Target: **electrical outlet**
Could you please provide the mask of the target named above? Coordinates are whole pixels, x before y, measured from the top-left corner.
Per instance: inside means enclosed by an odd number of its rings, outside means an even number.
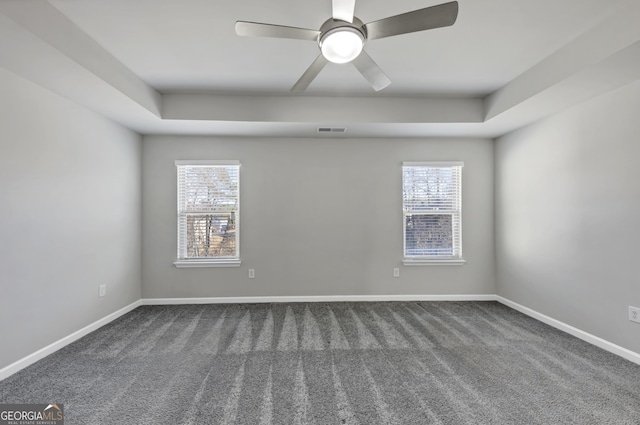
[[[99,297],[104,297],[106,294],[106,284],[103,284],[99,285]]]
[[[248,277],[251,279],[255,278],[255,269],[248,269]]]
[[[398,268],[393,268],[393,276],[394,278],[398,278],[400,275],[400,269]]]
[[[629,306],[629,320],[633,322],[640,323],[640,308],[631,306]]]

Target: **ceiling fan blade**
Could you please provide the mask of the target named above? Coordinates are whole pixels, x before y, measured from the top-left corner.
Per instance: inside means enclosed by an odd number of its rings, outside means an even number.
[[[300,78],[289,91],[298,93],[300,92],[304,92],[309,85],[313,81],[328,62],[328,61],[321,53],[303,74]]]
[[[371,85],[375,91],[380,91],[389,85],[391,81],[381,69],[366,52],[362,51],[360,54],[352,63]]]
[[[316,30],[278,25],[243,21],[236,21],[235,28],[237,35],[242,36],[271,37],[292,39],[309,40],[313,41],[317,40],[320,32]]]
[[[458,12],[458,2],[454,1],[439,5],[413,11],[372,22],[365,25],[368,40],[376,39],[403,34],[432,29],[450,26],[454,24],[457,18]]]
[[[355,0],[332,0],[333,20],[340,20],[352,23],[353,22],[355,6]]]

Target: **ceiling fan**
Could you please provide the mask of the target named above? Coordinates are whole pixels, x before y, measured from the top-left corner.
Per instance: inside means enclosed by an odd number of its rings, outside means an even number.
[[[414,32],[450,26],[455,23],[458,13],[458,2],[454,1],[405,13],[364,24],[361,20],[354,16],[355,0],[332,0],[332,17],[323,23],[319,30],[244,21],[237,21],[235,27],[237,35],[283,38],[316,41],[320,47],[321,53],[304,73],[291,89],[292,92],[303,92],[317,76],[328,62],[339,63],[352,63],[377,92],[390,84],[390,80],[368,54],[362,50],[366,41]]]

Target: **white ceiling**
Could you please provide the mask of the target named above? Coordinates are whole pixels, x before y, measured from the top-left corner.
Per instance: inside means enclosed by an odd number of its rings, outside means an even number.
[[[209,90],[236,93],[255,92],[286,93],[320,52],[315,42],[267,38],[241,38],[234,33],[235,20],[255,21],[317,29],[331,14],[331,0],[245,0],[225,2],[209,0],[52,0],[51,3],[109,52],[145,81],[161,92],[190,90]],[[426,95],[430,94],[485,95],[496,90],[614,12],[621,0],[461,0],[458,22],[452,27],[375,40],[367,44],[366,50],[392,79],[392,84],[381,95]],[[351,65],[331,65],[310,87],[309,93],[338,95],[369,94],[373,91]],[[366,22],[445,2],[436,0],[409,0],[398,2],[382,0],[362,0],[356,3],[356,16]]]
[[[141,133],[231,134],[312,136],[317,125],[342,125],[349,128],[347,136],[426,136],[430,135],[495,136],[640,77],[618,69],[634,65],[640,36],[633,26],[640,16],[638,0],[459,0],[459,19],[452,27],[369,41],[364,48],[392,80],[391,86],[376,94],[352,65],[328,65],[303,95],[292,95],[288,90],[320,52],[315,42],[269,38],[238,37],[233,29],[236,20],[257,21],[317,29],[331,14],[331,0],[239,0],[232,2],[199,0],[0,0],[0,65]],[[367,22],[444,2],[432,0],[407,0],[400,2],[357,0],[356,16]],[[398,111],[414,111],[423,99],[429,111],[439,110],[432,102],[458,100],[457,106],[446,106],[449,116],[404,119]],[[312,113],[314,98],[330,98],[340,113]],[[269,111],[245,112],[257,100],[266,104]],[[368,116],[369,102],[360,98],[380,98]],[[594,88],[591,76],[610,82]],[[477,108],[477,114],[459,112],[461,108]],[[230,104],[235,107],[228,110],[211,104]],[[351,110],[354,104],[359,110],[357,117]],[[297,109],[310,110],[306,115]],[[395,112],[386,118],[392,107]]]

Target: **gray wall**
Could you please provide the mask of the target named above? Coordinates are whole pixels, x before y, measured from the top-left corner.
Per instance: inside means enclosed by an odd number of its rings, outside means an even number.
[[[140,298],[141,212],[141,144],[139,136],[16,76],[0,69],[0,342],[0,368],[36,351],[133,302]],[[98,298],[98,284],[108,284],[106,297]]]
[[[638,162],[640,158],[640,84],[636,83],[573,108],[513,134],[500,138],[496,144],[496,232],[497,294],[506,298],[633,351],[640,352],[640,325],[628,321],[628,305],[640,306],[640,269],[637,264],[640,247],[640,168]]]
[[[366,295],[375,294],[495,294],[493,226],[493,144],[491,140],[450,140],[244,139],[173,136],[145,136],[143,140],[143,279],[142,292],[144,298],[255,296]],[[176,269],[171,263],[176,260],[176,170],[173,162],[178,159],[235,159],[241,161],[241,213],[240,244],[242,265],[237,268]],[[405,160],[460,160],[465,162],[463,173],[463,254],[468,263],[463,266],[422,266],[402,267],[401,163]],[[391,272],[394,267],[401,267],[401,278],[394,279]],[[256,269],[256,279],[247,279],[247,268]]]

